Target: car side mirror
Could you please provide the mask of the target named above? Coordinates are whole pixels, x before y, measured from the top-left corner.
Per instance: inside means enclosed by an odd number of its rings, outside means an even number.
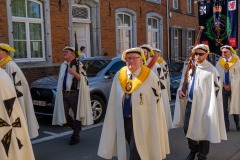
[[[113,78],[115,76],[116,72],[112,71],[108,71],[106,75],[104,77],[107,79]]]

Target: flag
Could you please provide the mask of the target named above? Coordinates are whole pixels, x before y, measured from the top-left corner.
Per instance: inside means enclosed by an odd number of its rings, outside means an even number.
[[[238,0],[199,0],[198,3],[198,8],[199,26],[204,26],[205,29],[203,31],[200,39],[200,43],[206,44],[209,45],[210,51],[219,55],[221,55],[220,48],[221,46],[225,45],[229,45],[236,49],[238,48]]]

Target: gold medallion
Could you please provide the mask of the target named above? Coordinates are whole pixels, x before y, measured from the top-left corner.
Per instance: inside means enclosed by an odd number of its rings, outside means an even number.
[[[132,88],[132,82],[127,82],[126,87],[127,88],[125,88],[128,93]]]
[[[225,63],[224,67],[227,71],[229,68],[229,64],[227,63]]]

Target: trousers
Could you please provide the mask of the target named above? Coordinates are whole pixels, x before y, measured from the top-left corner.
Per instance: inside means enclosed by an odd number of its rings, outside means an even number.
[[[81,123],[81,121],[76,120],[77,109],[78,99],[78,92],[74,92],[66,93],[64,91],[63,95],[63,99],[65,115],[67,123],[72,129],[73,130],[73,134],[72,137],[80,138],[79,137],[79,135],[82,128]],[[70,107],[72,110],[74,115],[73,119],[70,115],[69,112]]]
[[[130,154],[129,160],[141,160],[141,159],[137,150],[135,142],[134,134],[133,129],[133,125],[132,118],[130,117],[128,118],[124,118],[124,124],[125,132],[125,136],[129,146]]]
[[[194,153],[198,153],[198,155],[197,155],[199,160],[205,160],[207,159],[207,155],[209,152],[210,146],[210,142],[206,140],[196,141],[189,138],[187,138],[188,142],[188,144],[190,151]],[[186,108],[185,113],[184,128],[183,126],[185,135],[187,134],[189,123],[189,121],[191,114],[192,103],[190,102],[188,102]]]

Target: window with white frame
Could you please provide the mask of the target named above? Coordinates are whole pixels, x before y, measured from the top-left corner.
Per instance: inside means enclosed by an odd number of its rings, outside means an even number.
[[[132,16],[130,14],[122,12],[119,12],[117,15],[117,32],[118,42],[117,41],[118,48],[118,54],[120,54],[124,51],[132,47],[133,45],[132,33],[133,31],[132,20]]]
[[[158,45],[160,44],[159,41],[159,21],[158,19],[153,17],[149,17],[148,20],[148,25],[147,29],[148,31],[147,38],[148,44],[152,46],[153,48],[157,48],[161,47]]]
[[[173,56],[175,57],[171,57],[174,59],[172,60],[178,60],[179,46],[179,29],[175,28],[174,31],[174,42],[173,46],[174,50],[174,55]]]
[[[173,7],[174,9],[178,9],[179,7],[178,8],[179,3],[178,5],[178,0],[173,0]]]
[[[187,11],[188,13],[192,13],[192,0],[187,0]]]
[[[42,2],[35,0],[12,0],[11,7],[12,5],[12,21],[13,35],[13,39],[14,49],[15,47],[16,51],[14,54],[14,58],[18,61],[41,61],[45,60],[44,33],[43,7],[43,6]]]

